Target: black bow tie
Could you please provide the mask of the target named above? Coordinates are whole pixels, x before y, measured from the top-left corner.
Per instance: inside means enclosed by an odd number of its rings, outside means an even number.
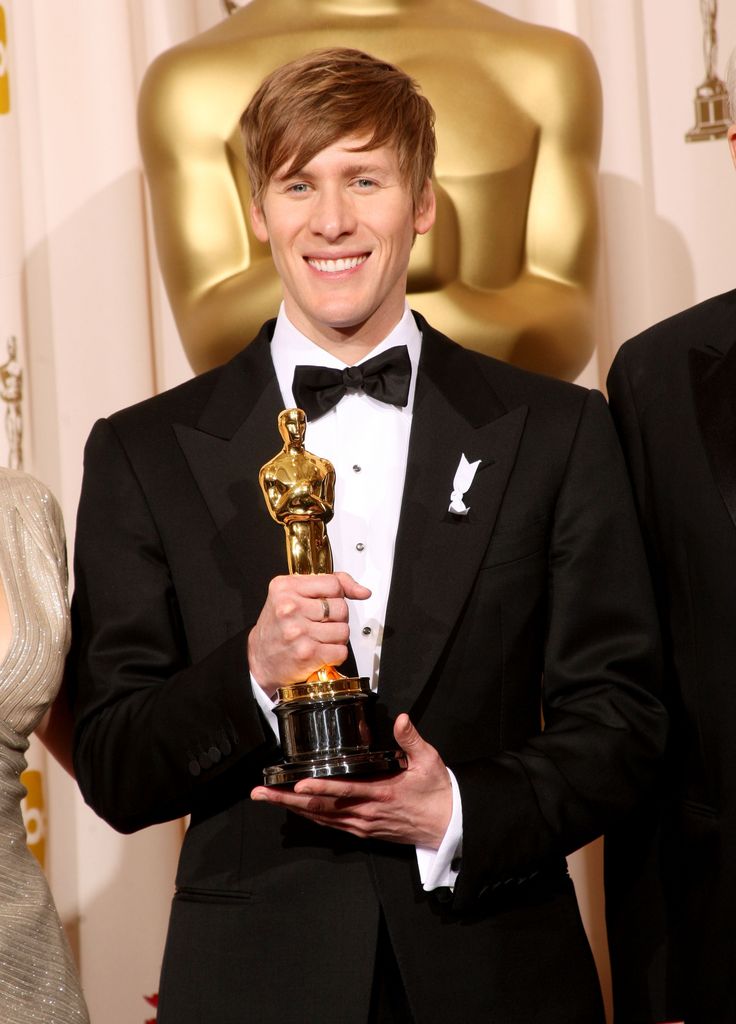
[[[292,388],[296,405],[306,413],[308,419],[314,421],[337,404],[349,389],[361,390],[378,401],[401,407],[407,405],[411,375],[411,363],[406,346],[396,346],[355,366],[350,366],[342,370],[325,367],[306,365],[296,366]]]

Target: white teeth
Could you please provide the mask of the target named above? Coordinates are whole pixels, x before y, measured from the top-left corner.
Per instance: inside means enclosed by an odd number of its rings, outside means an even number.
[[[334,273],[354,268],[364,262],[368,257],[365,255],[362,256],[336,259],[337,260],[307,258],[309,265],[322,272],[330,273]]]

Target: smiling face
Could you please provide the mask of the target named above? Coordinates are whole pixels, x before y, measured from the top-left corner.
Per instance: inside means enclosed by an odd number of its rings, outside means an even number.
[[[273,259],[282,282],[286,313],[296,328],[321,347],[350,363],[359,360],[385,337],[400,320],[404,309],[408,263],[415,233],[424,234],[434,223],[434,195],[428,181],[415,209],[409,184],[402,179],[396,152],[390,145],[356,152],[366,139],[347,137],[323,149],[302,169],[281,168],[268,183],[261,206],[251,205],[252,228],[260,241],[269,242]]]

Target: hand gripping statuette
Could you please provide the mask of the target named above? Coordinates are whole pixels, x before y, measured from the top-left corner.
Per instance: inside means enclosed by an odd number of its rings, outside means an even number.
[[[266,785],[292,784],[303,778],[382,774],[398,771],[406,766],[405,756],[400,750],[371,751],[370,707],[374,699],[367,678],[347,678],[330,665],[324,665],[303,681],[286,683],[278,688],[276,710],[284,761],[263,770]],[[333,572],[332,554],[326,528],[334,513],[335,471],[330,462],[305,450],[306,416],[302,409],[286,409],[278,415],[278,428],[284,443],[282,450],[260,469],[259,480],[271,518],[284,527],[289,574],[324,574]]]

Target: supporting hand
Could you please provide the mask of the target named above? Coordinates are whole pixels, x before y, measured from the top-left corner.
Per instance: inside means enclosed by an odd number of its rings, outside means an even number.
[[[435,849],[439,847],[449,823],[452,811],[452,787],[447,769],[435,748],[422,739],[406,714],[400,714],[393,729],[396,742],[406,753],[408,765],[406,770],[392,776],[358,781],[346,779],[312,779],[299,781],[292,791],[271,787],[256,787],[251,793],[252,799],[280,805],[317,823],[344,830],[362,838],[376,838]]]

